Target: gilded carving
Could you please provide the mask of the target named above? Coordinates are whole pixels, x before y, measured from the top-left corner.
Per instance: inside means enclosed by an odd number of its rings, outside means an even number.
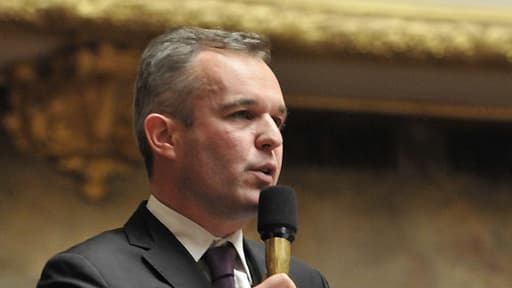
[[[512,8],[508,6],[501,7],[497,4],[484,6],[451,5],[422,1],[422,5],[395,0],[379,1],[320,0],[314,1],[303,0],[287,1],[264,0],[260,1],[228,1],[224,0],[210,1],[191,0],[187,1],[167,0],[146,2],[133,0],[77,1],[54,0],[50,1],[20,1],[0,2],[0,21],[12,23],[25,23],[46,31],[50,29],[55,33],[68,33],[72,31],[81,31],[82,37],[97,38],[103,27],[107,27],[111,37],[121,34],[129,38],[137,32],[143,35],[150,35],[172,26],[185,24],[192,25],[233,27],[233,29],[253,30],[267,34],[277,43],[289,49],[301,49],[307,53],[327,55],[356,55],[387,59],[391,58],[448,62],[512,64]]]
[[[83,48],[69,52],[63,52],[35,63],[26,63],[13,66],[6,75],[10,84],[10,96],[12,111],[5,119],[4,123],[19,148],[54,160],[58,166],[66,171],[77,173],[84,181],[84,193],[90,200],[97,200],[105,195],[105,181],[109,176],[126,171],[140,159],[134,145],[131,121],[132,88],[138,54],[137,50],[122,50],[106,44],[91,48]]]

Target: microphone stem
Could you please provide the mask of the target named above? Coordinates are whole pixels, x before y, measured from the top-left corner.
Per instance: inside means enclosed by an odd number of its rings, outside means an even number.
[[[267,276],[279,273],[288,273],[289,271],[291,252],[291,245],[290,241],[285,238],[277,237],[271,237],[265,241],[266,258]]]

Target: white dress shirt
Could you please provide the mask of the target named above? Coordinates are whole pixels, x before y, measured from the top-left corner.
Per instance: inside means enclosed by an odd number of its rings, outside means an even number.
[[[213,235],[196,223],[160,202],[157,198],[152,195],[148,198],[147,206],[148,210],[168,229],[169,229],[193,257],[196,262],[199,262],[201,258],[208,248],[221,245],[227,242],[231,242],[237,252],[238,255],[234,273],[235,283],[235,288],[250,288],[252,281],[244,253],[243,244],[243,236],[242,229],[224,238],[220,238]],[[207,271],[206,266],[201,261],[200,265]]]

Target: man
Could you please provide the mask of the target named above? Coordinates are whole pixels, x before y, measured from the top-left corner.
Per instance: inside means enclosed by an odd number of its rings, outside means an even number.
[[[280,131],[286,119],[286,107],[277,79],[266,63],[269,59],[269,47],[264,38],[252,33],[234,33],[190,27],[180,27],[155,38],[145,50],[139,68],[134,104],[135,130],[139,147],[144,158],[149,178],[151,195],[148,201],[142,204],[123,228],[106,232],[55,256],[45,266],[38,287],[174,287],[193,288],[218,286],[214,274],[215,266],[208,261],[209,248],[222,247],[233,252],[234,265],[228,281],[238,288],[300,287],[304,288],[327,287],[327,282],[319,272],[293,259],[289,275],[281,274],[265,277],[264,246],[254,241],[244,240],[241,227],[256,215],[260,190],[276,183],[281,170],[283,138]]]

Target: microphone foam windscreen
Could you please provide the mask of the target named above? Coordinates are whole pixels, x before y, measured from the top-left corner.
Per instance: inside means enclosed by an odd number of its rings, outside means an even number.
[[[294,235],[297,230],[297,203],[295,191],[291,188],[286,186],[279,185],[277,186],[270,186],[261,191],[259,198],[258,215],[258,231],[262,236],[262,238],[266,238],[265,234],[272,234],[276,231],[284,231],[285,233]]]

